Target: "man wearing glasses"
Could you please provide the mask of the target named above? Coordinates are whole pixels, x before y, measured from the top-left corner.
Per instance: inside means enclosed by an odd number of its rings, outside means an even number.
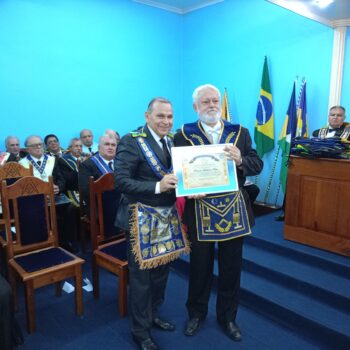
[[[72,205],[67,196],[63,193],[65,189],[65,180],[61,173],[55,157],[44,153],[44,144],[40,136],[33,135],[35,136],[29,136],[25,141],[25,145],[28,155],[19,161],[20,164],[29,169],[30,163],[33,167],[33,173],[35,177],[47,182],[49,177],[52,176],[54,185],[55,201],[58,219],[58,227],[60,238],[60,244],[66,249],[72,252],[76,252],[76,227],[74,227],[73,223],[75,219],[73,215],[74,211],[70,209]]]
[[[324,138],[329,138],[338,137],[350,141],[350,124],[345,122],[344,122],[346,117],[345,114],[345,108],[342,106],[334,106],[330,108],[328,118],[328,126],[314,131],[312,135],[313,137]]]

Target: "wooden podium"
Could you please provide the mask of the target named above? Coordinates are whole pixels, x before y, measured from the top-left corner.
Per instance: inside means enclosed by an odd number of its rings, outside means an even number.
[[[291,156],[288,172],[285,217],[284,238],[290,240],[337,253],[350,257],[350,160],[328,159],[308,159],[295,156]]]

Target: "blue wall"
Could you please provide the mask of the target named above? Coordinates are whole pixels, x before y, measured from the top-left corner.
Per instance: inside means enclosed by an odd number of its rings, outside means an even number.
[[[253,133],[264,55],[268,56],[275,118],[275,136],[277,141],[284,120],[294,79],[299,76],[298,89],[302,78],[306,76],[309,127],[312,131],[326,122],[333,39],[332,29],[262,0],[229,0],[182,16],[127,0],[13,0],[0,2],[0,105],[1,123],[11,121],[0,129],[0,149],[3,149],[3,139],[10,134],[17,134],[23,140],[29,134],[57,133],[63,146],[84,127],[92,128],[97,138],[106,128],[115,128],[123,134],[144,123],[143,114],[149,100],[158,94],[173,100],[175,115],[175,128],[196,118],[192,108],[191,93],[196,86],[207,82],[217,85],[222,91],[227,87],[233,121],[242,123]],[[269,203],[281,203],[281,195],[277,199],[279,158],[274,151],[264,158],[265,168],[258,181],[263,190],[259,198],[264,200],[266,187],[276,156],[277,164],[268,198]],[[346,52],[342,104],[349,107],[350,86],[349,43]]]
[[[10,134],[19,135],[23,143],[25,137],[31,134],[45,135],[54,132],[60,137],[62,145],[66,146],[70,138],[76,136],[83,127],[92,128],[97,138],[107,128],[114,128],[123,134],[144,123],[144,112],[150,99],[159,95],[165,96],[173,101],[176,115],[182,115],[182,75],[182,38],[181,29],[182,17],[173,13],[134,3],[127,0],[14,0],[0,2],[0,111],[2,123],[0,134],[0,149],[3,149],[3,139]]]
[[[327,114],[333,39],[333,29],[302,17],[280,7],[260,0],[241,1],[227,0],[215,6],[191,13],[185,17],[184,30],[186,34],[184,44],[184,112],[188,120],[195,118],[191,105],[191,92],[197,85],[209,82],[219,87],[222,91],[227,87],[233,121],[238,122],[249,129],[253,139],[257,104],[261,81],[264,56],[268,57],[275,118],[275,137],[277,141],[284,120],[292,90],[293,81],[298,75],[300,85],[302,77],[306,77],[309,127],[313,130],[320,127],[320,117],[323,123]],[[265,164],[263,175],[259,177],[258,183],[263,190],[258,199],[263,200],[266,194],[265,188],[272,171],[276,154],[276,149],[263,159]],[[267,200],[271,203],[281,204],[282,196],[278,192],[279,158]]]
[[[341,105],[343,105],[347,110],[347,116],[348,114],[347,120],[349,123],[350,119],[350,31],[348,27],[347,32],[346,38],[345,55],[344,63],[343,82],[343,88],[342,92]]]

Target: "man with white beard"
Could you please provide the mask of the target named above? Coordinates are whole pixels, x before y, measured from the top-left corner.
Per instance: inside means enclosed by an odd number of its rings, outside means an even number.
[[[238,308],[242,257],[243,236],[250,233],[250,227],[254,224],[254,220],[247,192],[243,188],[246,177],[259,174],[263,168],[263,163],[251,145],[251,138],[247,129],[239,125],[234,125],[221,119],[221,96],[219,91],[214,85],[206,84],[195,89],[193,93],[193,106],[200,119],[196,122],[183,125],[181,131],[176,134],[174,140],[175,146],[191,146],[217,144],[225,144],[224,150],[228,159],[235,162],[239,187],[239,191],[202,195],[190,196],[186,198],[183,220],[187,226],[191,247],[188,298],[186,303],[189,319],[186,324],[184,333],[188,336],[193,336],[199,331],[201,322],[207,317],[208,305],[213,277],[214,256],[216,241],[218,248],[218,263],[219,271],[216,310],[217,320],[226,335],[233,341],[239,341],[243,338],[241,332],[235,320]]]

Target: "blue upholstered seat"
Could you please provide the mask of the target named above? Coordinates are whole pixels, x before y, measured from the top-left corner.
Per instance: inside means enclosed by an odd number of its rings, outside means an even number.
[[[48,268],[54,266],[58,265],[74,260],[74,257],[73,257],[61,249],[56,247],[44,250],[23,256],[15,257],[15,261],[27,272],[32,272]]]
[[[100,251],[109,255],[115,258],[125,261],[127,260],[127,254],[126,241],[121,241],[123,242],[118,242],[107,246],[100,249]]]

